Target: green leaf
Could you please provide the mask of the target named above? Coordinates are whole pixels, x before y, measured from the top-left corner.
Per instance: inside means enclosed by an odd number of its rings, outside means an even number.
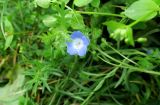
[[[92,28],[92,37],[95,42],[97,39],[98,38],[101,36],[102,32],[102,30],[98,28]]]
[[[125,42],[130,45],[134,46],[134,45],[133,32],[131,27],[127,27],[126,30],[126,38]]]
[[[160,5],[160,0],[152,0],[158,5]]]
[[[10,45],[13,39],[13,35],[8,36],[6,37],[5,48],[4,47],[5,51],[9,46],[10,48]]]
[[[73,93],[66,91],[60,91],[61,93],[69,96],[77,100],[83,101],[85,100],[81,97],[77,95],[76,95]]]
[[[144,99],[147,100],[149,99],[151,95],[151,91],[150,87],[145,86],[147,87],[145,87],[145,92],[143,93],[144,95]],[[154,105],[155,105],[155,104],[154,103]]]
[[[94,92],[99,90],[103,85],[106,79],[110,78],[110,77],[114,76],[117,70],[118,69],[114,69],[108,73],[107,74],[104,78],[100,80],[94,90]]]
[[[106,3],[101,6],[103,7],[100,7],[99,12],[112,13],[116,12],[115,11],[115,8],[111,5],[113,5],[111,1],[110,2],[106,2]]]
[[[131,85],[130,83],[130,89],[129,89],[133,95],[134,94],[135,94],[139,92],[140,90],[137,84],[132,83]]]
[[[1,105],[18,105],[19,101],[19,96],[20,98],[23,94],[24,92],[25,91],[21,90],[21,88],[23,85],[25,77],[24,76],[21,72],[20,68],[19,70],[17,70],[18,72],[17,77],[13,82],[12,84],[8,84],[5,86],[0,88],[0,101]]]
[[[64,3],[66,4],[70,1],[68,0],[58,0],[62,3]]]
[[[126,9],[124,13],[125,13],[126,16],[134,20],[140,19],[141,17],[141,21],[145,21],[149,20],[153,18],[157,15],[157,10],[158,12],[159,7],[154,1],[150,0],[141,0],[137,1],[132,4],[131,5],[130,7]]]
[[[93,0],[91,3],[91,4],[93,7],[97,7],[98,8],[100,4],[100,0]]]
[[[85,6],[86,5],[92,2],[92,0],[74,0],[74,4],[79,7]]]
[[[71,27],[74,29],[83,29],[85,26],[83,19],[83,17],[79,14],[73,14],[71,20]]]
[[[10,47],[10,45],[13,39],[13,35],[14,31],[13,27],[10,21],[6,18],[5,19],[4,23],[5,29],[5,48],[3,49],[8,49],[6,48]]]
[[[117,88],[123,81],[126,77],[127,75],[126,76],[127,72],[127,71],[128,70],[124,69],[120,78],[115,85],[115,88]]]
[[[48,8],[51,0],[36,0],[37,5],[43,8]]]
[[[113,3],[120,5],[121,4],[123,4],[127,1],[125,0],[112,0]]]
[[[125,40],[126,44],[134,46],[133,34],[132,29],[132,28],[124,24],[114,21],[108,21],[110,22],[105,22],[104,25],[107,25],[107,28],[110,34],[110,38],[111,37],[116,40],[119,41],[126,39]]]
[[[47,15],[49,16],[46,16],[43,20],[44,25],[48,26],[46,27],[51,27],[55,26],[57,22],[57,18],[56,18],[53,16]]]
[[[27,102],[27,105],[38,105],[32,101],[34,100],[29,99],[31,98],[27,96],[28,97],[24,96],[20,96],[22,97],[19,97],[19,104],[17,105],[26,105]]]
[[[154,67],[155,66],[151,63],[153,62],[151,62],[146,58],[139,58],[138,65],[139,63],[140,67],[145,69],[152,70]]]
[[[138,0],[125,0],[125,4],[128,5],[132,4],[134,2]]]
[[[114,32],[115,30],[119,28],[123,28],[127,26],[126,25],[115,21],[108,21],[102,24],[107,25],[107,28],[110,34]]]

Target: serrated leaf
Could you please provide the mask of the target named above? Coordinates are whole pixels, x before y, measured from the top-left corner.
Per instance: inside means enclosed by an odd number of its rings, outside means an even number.
[[[126,16],[134,20],[136,20],[142,18],[141,21],[145,21],[149,20],[153,18],[157,15],[157,10],[158,12],[159,7],[154,1],[150,0],[139,0],[137,1],[132,4],[131,5],[130,7],[126,9],[124,13],[125,13]]]
[[[43,8],[48,8],[51,0],[36,0],[37,5]]]
[[[79,7],[85,6],[86,5],[92,2],[92,0],[74,0],[74,4]]]
[[[49,16],[51,15],[47,16],[43,19],[44,26],[45,25],[48,27],[53,27],[57,22],[57,18],[56,18],[53,16]]]

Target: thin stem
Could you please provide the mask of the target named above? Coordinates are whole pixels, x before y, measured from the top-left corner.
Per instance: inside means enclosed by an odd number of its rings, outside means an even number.
[[[123,15],[116,14],[108,13],[96,12],[92,12],[80,11],[76,11],[77,13],[91,15],[98,15],[109,16],[122,17],[126,17]]]
[[[131,60],[127,57],[122,54],[117,50],[113,48],[113,47],[108,44],[105,44],[109,47],[121,56],[126,59],[130,62],[131,62],[136,65],[139,65],[137,63]]]
[[[153,75],[157,75],[160,76],[160,73],[155,70],[155,71],[143,69],[139,68],[129,65],[128,66],[121,63],[118,63],[122,65],[115,64],[108,61],[99,56],[98,56],[100,59],[108,64],[112,65],[113,66],[124,68],[132,70],[131,72],[139,72]]]
[[[128,64],[122,62],[112,57],[106,53],[101,50],[102,49],[96,48],[99,52],[108,58],[117,63],[121,63],[119,64],[123,63],[124,66],[128,66]],[[126,57],[124,58],[128,60],[130,61],[132,60],[130,60]],[[123,55],[123,57],[124,57],[124,56]],[[133,61],[132,62],[133,64]]]
[[[88,102],[95,93],[97,91],[101,88],[107,78],[109,78],[115,75],[116,71],[120,68],[122,64],[120,64],[117,66],[111,71],[105,75],[94,89],[82,103],[81,105],[87,105],[88,103]],[[118,101],[114,100],[115,101],[120,105],[121,105]],[[123,62],[127,61],[125,59],[124,58]],[[113,98],[113,97],[112,96],[112,98]]]
[[[8,0],[5,2],[4,1],[3,8],[1,14],[1,20],[0,24],[2,33],[5,40],[6,40],[4,28],[3,23],[3,18],[4,12],[6,8],[8,1]]]

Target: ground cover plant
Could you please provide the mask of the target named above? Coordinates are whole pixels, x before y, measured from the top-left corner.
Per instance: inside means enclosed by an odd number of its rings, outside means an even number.
[[[160,35],[160,1],[158,0],[0,0],[0,51],[0,105],[160,105]]]

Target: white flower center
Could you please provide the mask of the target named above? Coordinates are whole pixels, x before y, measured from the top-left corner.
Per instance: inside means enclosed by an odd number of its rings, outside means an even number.
[[[77,38],[73,40],[73,47],[78,50],[82,48],[84,45],[83,40],[79,38]]]

